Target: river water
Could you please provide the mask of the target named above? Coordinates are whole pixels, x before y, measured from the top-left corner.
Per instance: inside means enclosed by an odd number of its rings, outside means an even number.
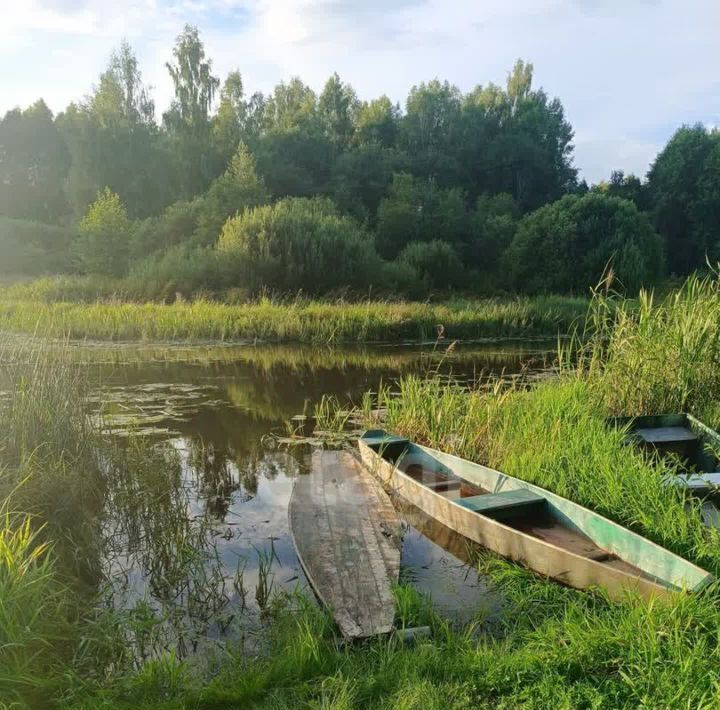
[[[151,613],[164,619],[142,642],[147,653],[173,648],[182,656],[223,644],[225,639],[262,632],[264,610],[278,592],[303,592],[312,597],[289,536],[287,509],[294,478],[309,466],[311,452],[306,447],[267,448],[267,434],[285,434],[288,419],[309,410],[325,395],[334,395],[343,403],[359,403],[363,393],[394,382],[404,373],[426,374],[437,371],[469,384],[489,374],[514,374],[525,368],[541,370],[556,344],[550,341],[507,342],[461,345],[447,355],[430,346],[383,346],[330,349],[302,346],[78,346],[73,350],[92,382],[92,400],[115,436],[124,437],[130,429],[168,443],[176,453],[168,467],[139,467],[115,493],[104,522],[105,547],[104,560],[108,599],[117,609],[132,610],[136,622]],[[401,507],[405,530],[402,552],[402,580],[431,597],[436,610],[455,624],[493,619],[501,603],[470,563],[470,552],[462,538],[414,510]]]

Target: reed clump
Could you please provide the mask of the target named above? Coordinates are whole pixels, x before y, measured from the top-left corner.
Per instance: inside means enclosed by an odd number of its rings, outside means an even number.
[[[53,290],[49,281],[47,287],[42,283],[23,284],[0,291],[0,329],[19,333],[40,334],[51,337],[116,341],[251,341],[327,343],[397,341],[401,340],[424,341],[434,339],[438,324],[443,323],[449,337],[468,339],[507,337],[550,336],[567,333],[586,309],[586,299],[552,296],[498,300],[454,300],[436,304],[411,302],[365,301],[361,302],[264,299],[237,305],[202,299],[172,303],[132,302],[121,298],[86,300],[71,289]]]
[[[659,299],[651,292],[643,291],[636,302],[628,302],[605,288],[599,289],[591,301],[584,332],[577,341],[580,371],[589,375],[596,392],[602,399],[609,413],[626,415],[670,413],[688,411],[715,424],[720,423],[720,409],[717,403],[720,386],[720,275],[711,275],[706,277],[692,276],[678,289]]]

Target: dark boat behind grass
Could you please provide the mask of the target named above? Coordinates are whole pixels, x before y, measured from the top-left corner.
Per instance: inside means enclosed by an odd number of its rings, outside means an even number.
[[[673,472],[666,482],[682,486],[691,494],[703,500],[701,511],[705,524],[720,528],[720,512],[718,508],[720,501],[720,435],[690,414],[677,414],[614,418],[610,420],[613,425],[627,429],[628,441],[649,452],[668,460]]]
[[[469,539],[536,572],[577,588],[603,587],[612,598],[620,598],[628,591],[635,591],[646,597],[661,596],[674,591],[697,591],[712,581],[712,575],[669,551],[587,509],[539,487],[478,464],[413,443],[406,439],[372,429],[359,439],[360,454],[365,465],[386,485],[420,509]]]

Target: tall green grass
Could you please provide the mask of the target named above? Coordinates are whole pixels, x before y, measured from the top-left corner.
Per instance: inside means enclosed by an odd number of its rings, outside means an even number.
[[[641,292],[638,302],[629,303],[605,290],[598,291],[591,302],[585,329],[579,344],[579,363],[581,370],[589,374],[597,392],[610,413],[627,415],[668,413],[686,411],[711,419],[710,424],[720,424],[718,397],[720,390],[720,276],[703,277],[691,276],[682,286],[658,300],[651,292]]]
[[[398,397],[386,391],[381,394],[381,405],[387,408],[387,426],[420,442],[490,466],[548,489],[598,512],[715,572],[720,573],[720,536],[702,525],[698,501],[685,499],[680,489],[662,484],[668,474],[667,465],[625,444],[623,432],[607,426],[604,407],[589,381],[569,376],[543,382],[528,390],[499,388],[489,392],[485,388],[472,392],[453,384],[411,376],[400,381]]]
[[[443,708],[494,707],[507,710],[518,708],[715,708],[719,688],[717,664],[720,659],[717,630],[720,619],[716,595],[677,596],[671,604],[655,604],[633,600],[611,604],[600,595],[583,593],[538,579],[520,569],[491,558],[483,562],[483,569],[493,576],[506,601],[507,612],[503,632],[495,637],[470,629],[452,630],[411,590],[405,590],[398,626],[419,621],[431,625],[434,637],[406,647],[396,638],[375,639],[358,646],[343,646],[336,641],[327,613],[306,604],[296,613],[280,610],[266,655],[250,657],[239,648],[228,655],[216,676],[209,680],[193,676],[188,667],[168,657],[147,665],[140,674],[129,676],[84,701],[80,707],[185,708],[255,707],[260,708]]]
[[[72,658],[72,644],[78,640],[78,634],[73,624],[75,613],[72,596],[58,578],[52,552],[32,524],[31,515],[12,513],[7,502],[0,509],[0,690],[0,703],[14,703],[41,706],[63,686],[65,673]]]
[[[554,336],[567,333],[586,308],[587,300],[554,296],[508,300],[458,300],[439,304],[380,301],[361,302],[279,301],[268,299],[235,305],[202,299],[171,304],[129,302],[121,299],[87,302],[71,288],[55,291],[51,281],[13,286],[0,293],[0,330],[76,339],[84,338],[117,341],[235,341],[255,341],[333,343],[435,339],[439,325],[444,326],[447,337],[468,339],[494,337]]]

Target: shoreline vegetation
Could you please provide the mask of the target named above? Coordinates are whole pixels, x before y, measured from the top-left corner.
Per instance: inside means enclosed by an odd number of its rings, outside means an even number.
[[[476,625],[451,629],[410,586],[396,589],[399,626],[431,625],[434,636],[408,647],[394,639],[379,639],[351,647],[337,644],[328,615],[299,597],[277,597],[269,607],[267,648],[261,652],[233,646],[207,666],[181,660],[167,650],[137,655],[153,632],[153,614],[105,609],[89,590],[101,583],[96,561],[102,542],[88,511],[99,511],[105,498],[122,503],[124,495],[143,495],[145,476],[155,494],[165,496],[174,471],[172,455],[138,437],[119,450],[90,429],[82,412],[83,387],[72,366],[38,352],[28,364],[11,366],[8,403],[0,408],[0,449],[4,452],[0,491],[7,498],[0,526],[0,545],[6,560],[0,567],[0,634],[7,642],[0,649],[0,673],[11,704],[87,708],[361,707],[454,708],[491,704],[498,708],[715,707],[719,684],[720,587],[715,583],[696,595],[678,593],[661,605],[631,596],[612,604],[600,590],[586,593],[563,587],[478,550],[477,564],[505,600],[501,634],[487,633],[480,608]],[[720,533],[702,526],[697,502],[684,500],[681,489],[661,485],[668,466],[623,443],[622,433],[604,424],[608,414],[690,410],[713,427],[720,423],[717,401],[720,361],[715,355],[720,333],[720,281],[692,279],[660,303],[642,294],[638,306],[604,293],[593,298],[582,338],[569,343],[559,359],[557,376],[527,388],[498,381],[495,387],[471,389],[439,379],[403,378],[396,393],[383,388],[359,409],[369,418],[379,403],[387,409],[386,427],[450,452],[497,467],[588,506],[720,576]],[[128,470],[141,478],[130,485]]]
[[[103,294],[88,288],[82,279],[41,279],[0,289],[0,331],[31,334],[74,340],[169,342],[215,341],[220,342],[247,341],[312,343],[318,344],[408,341],[435,341],[441,325],[447,338],[467,340],[518,337],[555,337],[568,334],[584,317],[588,301],[583,298],[552,295],[506,299],[454,299],[438,303],[403,301],[369,300],[357,302],[297,299],[289,301],[265,299],[236,304],[204,299],[167,304],[155,302],[137,302],[114,297],[109,290]]]

